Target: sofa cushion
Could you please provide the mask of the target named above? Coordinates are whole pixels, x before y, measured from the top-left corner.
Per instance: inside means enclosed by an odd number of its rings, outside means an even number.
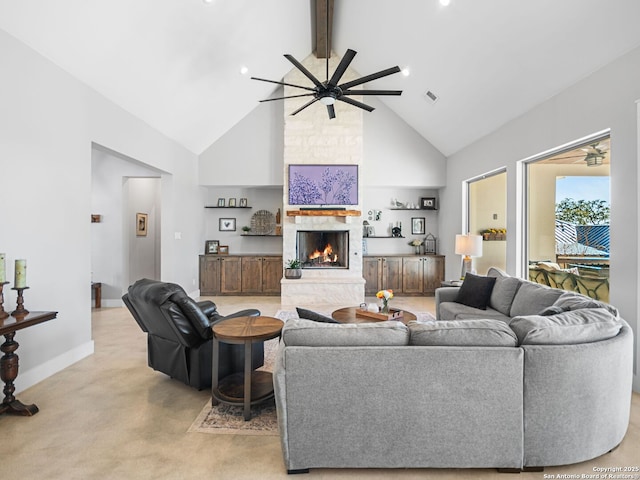
[[[489,305],[494,309],[505,315],[510,315],[511,306],[518,290],[522,282],[520,279],[513,277],[503,277],[496,277],[496,281],[491,294]]]
[[[467,273],[463,282],[459,290],[456,302],[472,307],[484,310],[488,305],[496,279],[493,277],[479,276],[469,273]]]
[[[472,320],[427,322],[411,322],[409,326],[410,336],[409,345],[428,346],[502,346],[515,347],[518,343],[518,339],[512,330],[502,321],[487,319],[476,319]]]
[[[501,320],[506,322],[510,322],[510,317],[503,314],[489,307],[484,310],[471,307],[455,302],[442,302],[439,306],[440,315],[439,320],[475,319],[483,318],[488,319],[494,319]]]
[[[302,319],[306,319],[318,322],[331,323],[340,323],[332,318],[322,314],[313,311],[298,307],[295,308],[298,314],[298,317]]]
[[[517,291],[512,304],[510,312],[511,317],[519,316],[536,315],[547,307],[553,305],[556,300],[564,293],[564,291],[552,288],[527,281],[521,280],[521,284]]]
[[[559,313],[562,311],[576,310],[586,308],[606,308],[614,317],[619,317],[619,313],[616,307],[600,301],[592,299],[583,295],[571,292],[565,292],[555,301],[553,305],[549,307],[539,314],[543,315],[548,315],[551,310],[554,313]]]
[[[547,316],[535,315],[515,317],[509,326],[516,334],[521,345],[558,345],[588,343],[607,339],[616,336],[622,327],[622,323],[605,308],[592,308],[564,312],[559,314]]]
[[[317,322],[305,319],[291,319],[286,322],[282,331],[282,339],[285,345],[290,346],[398,346],[408,345],[409,335],[408,329],[403,323],[394,321],[385,321],[373,323],[362,323],[338,324]]]

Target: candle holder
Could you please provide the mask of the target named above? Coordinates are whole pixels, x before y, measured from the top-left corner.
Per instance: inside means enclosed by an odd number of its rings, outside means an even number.
[[[9,317],[9,314],[4,310],[3,306],[4,300],[4,296],[3,291],[4,285],[8,284],[10,282],[0,282],[0,320],[4,320],[5,318]]]
[[[12,290],[17,290],[17,308],[11,314],[11,316],[16,317],[24,317],[30,312],[24,308],[24,304],[23,291],[30,287],[13,287]]]

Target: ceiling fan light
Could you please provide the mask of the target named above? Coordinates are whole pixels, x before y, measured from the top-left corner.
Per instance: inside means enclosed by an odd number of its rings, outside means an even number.
[[[324,96],[319,99],[319,100],[324,106],[334,105],[335,101],[335,98],[331,96]]]

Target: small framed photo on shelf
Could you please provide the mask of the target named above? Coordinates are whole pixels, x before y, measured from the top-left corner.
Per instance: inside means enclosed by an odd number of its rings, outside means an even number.
[[[219,240],[207,240],[205,243],[205,254],[218,254],[219,242]]]
[[[243,207],[242,208],[249,206],[247,204],[247,198],[240,198],[239,203],[239,207]]]
[[[223,255],[225,255],[229,253],[229,247],[225,245],[219,245],[218,250],[218,254]]]
[[[422,197],[421,200],[421,208],[424,209],[432,210],[436,210],[436,198],[434,197]]]
[[[423,217],[412,217],[411,220],[411,233],[414,235],[424,235],[425,233],[425,218]]]
[[[223,198],[218,198],[217,206],[220,207],[225,207],[225,199]]]
[[[219,221],[219,231],[236,231],[236,219],[234,218],[220,218]]]
[[[229,198],[228,205],[228,207],[236,207],[236,198]]]

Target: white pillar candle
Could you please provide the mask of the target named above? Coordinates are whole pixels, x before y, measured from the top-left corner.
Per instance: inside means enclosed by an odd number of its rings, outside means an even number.
[[[0,283],[4,283],[6,280],[6,267],[5,260],[6,254],[4,253],[0,253]]]
[[[15,259],[15,269],[14,288],[26,288],[26,259]]]

